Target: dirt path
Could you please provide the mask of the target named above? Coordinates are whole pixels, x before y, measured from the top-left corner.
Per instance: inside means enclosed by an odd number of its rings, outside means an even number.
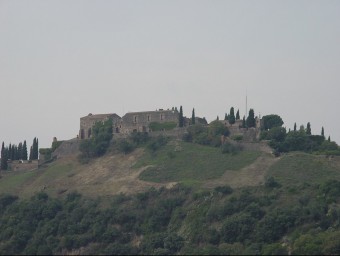
[[[247,186],[254,186],[259,185],[264,183],[265,175],[267,171],[274,163],[280,159],[275,157],[268,153],[263,152],[261,156],[253,163],[250,165],[245,167],[240,170],[234,171],[236,170],[226,170],[222,177],[212,180],[208,181],[203,187],[209,188],[213,188],[217,186],[228,185],[234,188],[237,188]]]
[[[100,194],[109,195],[122,193],[127,194],[142,192],[152,187],[159,188],[164,186],[169,188],[177,184],[173,182],[165,183],[157,183],[142,181],[138,179],[141,172],[148,167],[136,168],[132,168],[138,159],[144,153],[142,149],[138,149],[128,155],[116,154],[101,158],[97,161],[93,162],[90,166],[83,170],[78,172],[73,178],[74,185],[83,193],[89,194]]]

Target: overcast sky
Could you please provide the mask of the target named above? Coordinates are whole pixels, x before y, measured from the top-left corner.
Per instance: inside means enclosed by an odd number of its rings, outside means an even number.
[[[39,137],[40,147],[50,147],[53,137],[63,140],[76,137],[79,130],[79,118],[88,114],[113,113],[123,116],[125,112],[165,109],[182,105],[185,115],[190,117],[193,107],[197,116],[204,117],[210,122],[228,112],[232,106],[240,110],[241,116],[245,114],[246,91],[248,96],[248,109],[253,107],[256,115],[278,114],[284,119],[286,129],[293,128],[294,122],[298,125],[311,123],[312,133],[319,134],[323,125],[326,136],[340,144],[340,122],[338,105],[340,94],[340,1],[287,0],[281,1],[239,1],[138,0],[131,1],[41,0],[20,1],[14,0],[0,0],[0,142],[17,144],[25,139],[31,145],[34,137]]]

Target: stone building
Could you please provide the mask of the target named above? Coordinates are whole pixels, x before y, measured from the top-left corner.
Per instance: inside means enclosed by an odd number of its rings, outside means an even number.
[[[113,123],[113,127],[117,127],[119,126],[121,121],[121,117],[114,113],[108,114],[96,114],[94,115],[90,113],[86,116],[80,118],[80,125],[79,138],[82,139],[86,139],[91,137],[93,125],[97,122],[103,122],[109,119],[112,119]]]
[[[242,128],[243,120],[235,120],[235,123],[231,125],[228,120],[220,120],[220,122],[224,124],[228,129],[230,133],[230,137],[238,136],[242,136],[245,141],[254,141],[259,139],[260,137],[261,130],[263,126],[263,122],[261,118],[255,117],[255,127],[249,128]]]
[[[135,112],[131,112],[124,115],[121,122],[121,126],[119,128],[119,132],[127,134],[134,132],[151,132],[151,129],[149,127],[150,123],[155,122],[159,123],[172,122],[178,124],[178,119],[179,113],[174,110],[166,110],[160,109],[155,111]]]
[[[122,118],[116,114],[113,113],[109,114],[98,114],[94,115],[90,113],[89,115],[80,118],[80,124],[79,139],[86,139],[91,137],[93,125],[97,122],[103,122],[109,119],[112,119],[113,127],[113,133],[122,134],[129,134],[133,132],[152,132],[149,127],[150,123],[155,122],[159,123],[172,122],[176,123],[178,126],[178,118],[179,114],[178,111],[172,110],[165,110],[161,109],[154,111],[136,112],[132,112],[125,114]]]

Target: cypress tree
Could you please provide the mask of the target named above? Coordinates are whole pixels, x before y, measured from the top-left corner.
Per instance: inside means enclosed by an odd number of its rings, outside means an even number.
[[[311,135],[311,126],[309,121],[307,124],[306,133],[307,135]]]
[[[18,146],[16,145],[14,145],[13,156],[13,160],[19,160],[18,151]],[[13,146],[12,147],[13,149]]]
[[[225,117],[224,120],[228,120],[228,115],[229,114],[225,113]]]
[[[331,140],[330,135],[328,138],[329,143]]]
[[[239,111],[238,109],[236,115],[236,120],[240,120],[240,116]]]
[[[321,136],[325,137],[324,134],[324,127],[322,127],[321,134]]]
[[[242,124],[242,128],[246,128],[246,123],[245,116],[243,116]]]
[[[216,118],[217,122],[219,120],[219,116],[217,114],[217,120]]]
[[[27,160],[28,157],[27,146],[26,140],[24,140],[24,142],[22,152],[22,160]]]
[[[254,111],[255,110],[251,109],[249,110],[249,114],[247,118],[246,123],[247,127],[255,127],[255,118]]]
[[[7,164],[8,158],[8,149],[5,148],[4,143],[3,141],[1,151],[1,164],[0,169],[3,170],[7,170],[8,166],[8,162]]]
[[[184,126],[184,122],[183,111],[182,106],[180,106],[179,119],[179,127],[183,127]]]
[[[30,149],[29,160],[33,160],[33,146],[31,146]]]
[[[228,120],[231,125],[235,123],[235,121],[234,108],[232,107],[231,106],[230,113]]]
[[[23,145],[21,141],[18,146],[18,154],[17,152],[18,158],[17,156],[18,160],[20,160],[22,159],[23,151],[22,153],[23,149]]]
[[[192,114],[192,123],[194,126],[195,122],[195,111],[193,107]]]
[[[295,121],[294,126],[294,132],[298,131],[297,130],[297,126]]]
[[[9,159],[13,159],[12,156],[12,146],[10,142],[8,149],[8,157]]]

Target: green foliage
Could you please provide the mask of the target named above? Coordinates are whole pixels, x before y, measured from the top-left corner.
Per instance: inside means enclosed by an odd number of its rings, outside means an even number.
[[[311,135],[311,126],[309,122],[307,124],[306,133],[307,135]]]
[[[240,116],[239,111],[238,109],[236,115],[236,120],[240,120]]]
[[[99,157],[105,154],[110,144],[110,142],[112,138],[112,121],[113,120],[109,119],[104,122],[96,122],[92,129],[92,136],[91,138],[86,140],[82,140],[79,147],[81,154],[79,157],[79,160],[84,163],[85,163],[91,158]]]
[[[265,131],[266,130],[268,130],[274,127],[281,127],[283,124],[284,123],[282,119],[279,115],[273,114],[270,115],[267,115],[262,117],[263,122]]]
[[[214,190],[219,193],[221,193],[225,195],[231,194],[233,191],[233,190],[230,186],[226,185],[225,186],[221,186],[215,187],[215,189]]]
[[[130,142],[127,140],[124,139],[117,142],[117,147],[118,151],[123,153],[126,154],[131,153],[135,148],[134,144]]]
[[[154,153],[167,144],[168,140],[168,138],[162,135],[160,135],[157,137],[152,139],[147,146],[147,150],[148,149],[153,153]]]
[[[149,128],[153,131],[165,131],[174,129],[177,125],[175,122],[166,122],[162,123],[156,122],[152,122],[149,124]]]
[[[229,131],[227,127],[221,122],[217,121],[214,121],[209,124],[208,133],[209,135],[214,136],[220,136],[222,135],[227,136],[229,135]]]
[[[242,151],[242,146],[238,144],[226,143],[225,143],[221,145],[221,151],[223,154],[227,153],[232,154],[236,154],[241,151]]]
[[[185,181],[192,182],[198,182],[219,177],[227,170],[237,170],[253,162],[260,154],[259,152],[247,151],[242,151],[237,154],[221,154],[219,148],[210,147],[189,143],[182,142],[179,146],[181,150],[175,152],[176,148],[172,145],[168,144],[161,148],[157,152],[157,157],[151,152],[140,159],[134,167],[152,166],[143,171],[140,175],[139,178],[143,180],[155,182]],[[168,152],[174,152],[174,158],[169,158]]]
[[[235,118],[234,109],[235,108],[231,107],[229,117],[228,115],[228,120],[231,125],[235,123]]]
[[[191,124],[194,125],[196,121],[195,112],[194,108],[193,107],[192,113]]]
[[[8,149],[5,148],[4,142],[2,143],[1,154],[1,164],[0,169],[3,170],[7,170],[8,166],[7,162],[8,158]]]
[[[246,125],[248,128],[255,127],[256,123],[255,122],[255,116],[254,111],[255,110],[251,109],[249,110],[249,114],[246,120]]]
[[[265,187],[272,188],[281,187],[281,185],[273,178],[275,177],[268,177],[265,182]]]
[[[184,119],[182,106],[180,106],[179,119],[179,127],[183,127],[184,125]]]

